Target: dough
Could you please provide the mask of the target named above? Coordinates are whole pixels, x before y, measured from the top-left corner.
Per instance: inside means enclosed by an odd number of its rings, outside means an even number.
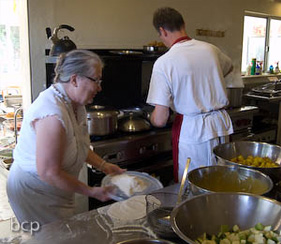
[[[134,176],[133,176],[126,174],[122,174],[112,177],[111,182],[119,188],[126,196],[131,197],[134,193],[138,192],[142,192],[143,190],[147,188],[147,184],[142,180]]]
[[[146,216],[146,202],[145,195],[138,195],[124,201],[117,202],[111,205],[108,210],[107,213],[111,218],[113,218],[121,220],[131,220],[138,219],[142,218]]]

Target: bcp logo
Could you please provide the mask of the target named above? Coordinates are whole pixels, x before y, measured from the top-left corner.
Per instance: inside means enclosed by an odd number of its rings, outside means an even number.
[[[17,221],[15,217],[13,218],[11,218],[10,225],[12,231],[14,232],[18,232],[22,231],[25,232],[29,232],[32,236],[34,232],[38,232],[40,229],[40,223],[36,221],[28,222],[29,221],[24,221],[20,223]]]

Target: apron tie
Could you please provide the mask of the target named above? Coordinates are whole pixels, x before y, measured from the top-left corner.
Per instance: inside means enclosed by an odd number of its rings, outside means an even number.
[[[174,168],[173,166],[174,180],[176,184],[178,181],[178,172],[179,164],[178,160],[179,148],[179,140],[181,128],[182,123],[183,119],[183,115],[181,114],[176,114],[176,116],[173,123],[172,130],[172,144],[173,152],[172,150],[173,156],[173,160]]]

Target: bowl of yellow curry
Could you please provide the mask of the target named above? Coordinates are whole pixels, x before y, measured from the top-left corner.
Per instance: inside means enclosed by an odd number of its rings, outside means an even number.
[[[257,170],[249,169],[241,167],[230,165],[212,165],[214,166],[209,166],[197,168],[193,170],[188,173],[188,180],[190,184],[190,188],[193,195],[203,194],[213,192],[239,192],[250,193],[258,195],[263,195],[271,191],[273,187],[273,183],[269,176]]]
[[[262,142],[246,141],[237,141],[223,144],[216,146],[213,150],[219,164],[224,165],[234,165],[246,168],[253,169],[257,170],[267,175],[272,179],[273,183],[277,183],[281,181],[281,147],[277,145]]]

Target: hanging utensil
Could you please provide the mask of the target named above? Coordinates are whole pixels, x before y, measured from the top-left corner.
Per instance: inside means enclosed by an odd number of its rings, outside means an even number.
[[[189,158],[188,157],[186,164],[184,172],[182,178],[180,188],[178,195],[177,205],[181,202],[183,190],[185,183],[188,170],[191,159]]]

